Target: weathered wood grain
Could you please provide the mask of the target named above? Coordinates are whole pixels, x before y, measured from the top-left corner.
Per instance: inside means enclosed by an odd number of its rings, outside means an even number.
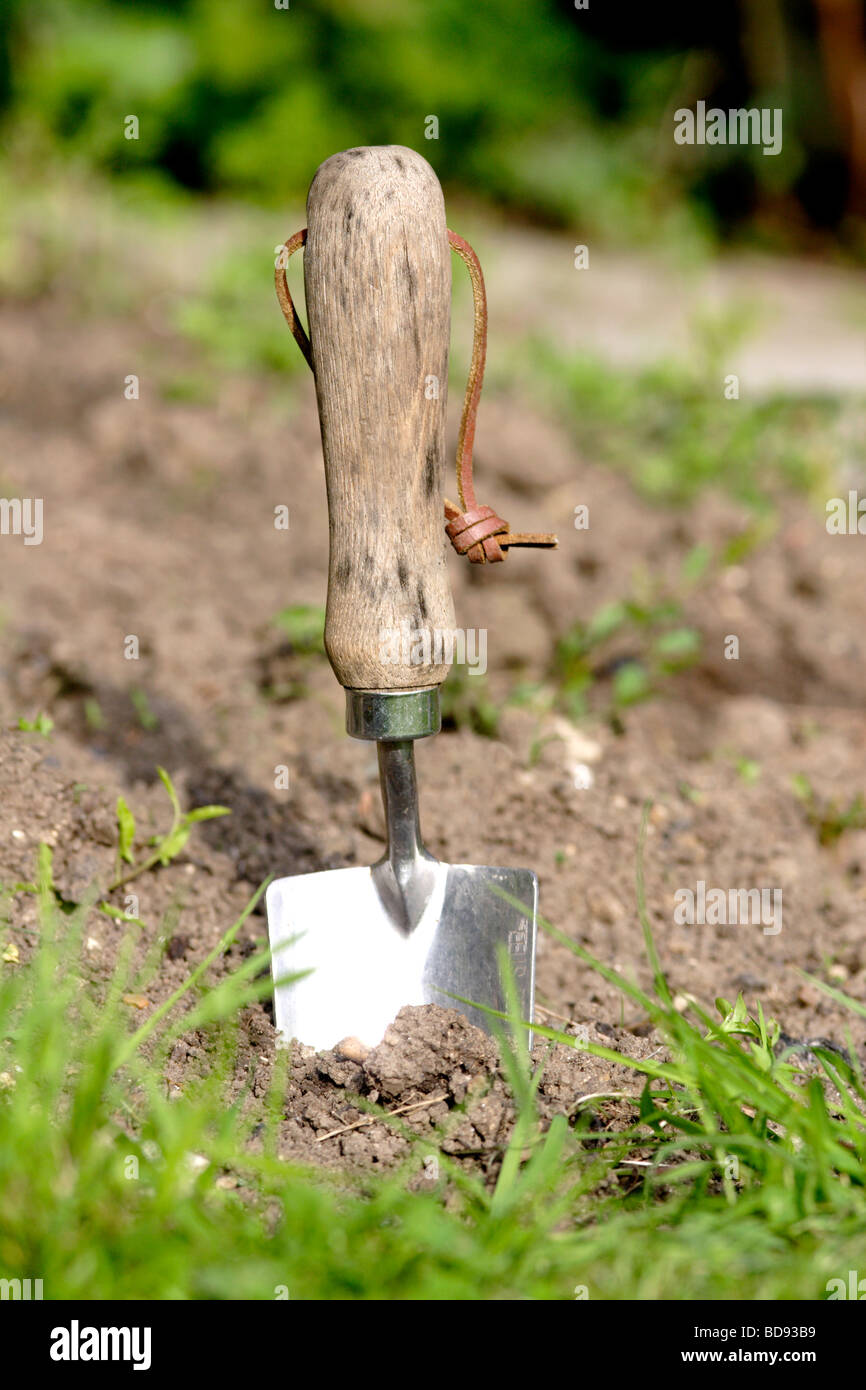
[[[383,691],[435,685],[444,680],[449,666],[413,662],[411,643],[389,641],[389,635],[454,628],[442,512],[445,419],[450,323],[451,268],[442,191],[433,170],[419,154],[402,146],[355,148],[327,159],[317,171],[308,195],[308,230],[304,260],[305,289],[325,462],[330,522],[330,558],[325,643],[332,666],[343,687]]]

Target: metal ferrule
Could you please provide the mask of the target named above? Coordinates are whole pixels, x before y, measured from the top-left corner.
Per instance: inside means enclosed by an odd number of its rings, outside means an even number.
[[[385,692],[346,690],[346,731],[353,738],[381,742],[396,742],[430,736],[439,732],[441,727],[439,688],[434,686],[430,688]]]

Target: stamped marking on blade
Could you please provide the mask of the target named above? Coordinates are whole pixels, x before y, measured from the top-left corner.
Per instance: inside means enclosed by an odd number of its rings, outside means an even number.
[[[524,918],[521,926],[508,932],[508,949],[511,957],[514,974],[518,984],[525,981],[529,968],[527,953],[529,945],[529,928]]]

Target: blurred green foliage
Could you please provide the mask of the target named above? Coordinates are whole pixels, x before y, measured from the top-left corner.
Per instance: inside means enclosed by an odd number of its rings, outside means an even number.
[[[90,161],[112,169],[157,165],[191,187],[237,187],[272,196],[296,195],[306,189],[312,167],[336,149],[355,143],[423,139],[425,115],[435,111],[443,125],[438,150],[452,166],[473,167],[477,143],[466,138],[482,122],[485,146],[535,123],[538,107],[535,80],[543,81],[552,122],[567,109],[567,70],[556,25],[540,24],[515,0],[504,0],[492,26],[489,16],[449,0],[429,10],[382,1],[320,0],[315,6],[278,10],[254,0],[186,0],[174,5],[90,3],[84,0],[74,7],[49,2],[37,11],[15,4],[12,48],[19,52],[11,90],[17,118],[38,127]],[[123,121],[129,113],[140,119],[139,139],[126,140]],[[502,82],[517,52],[526,60]]]
[[[803,804],[809,822],[815,830],[819,844],[826,847],[834,846],[847,830],[866,830],[866,801],[861,793],[857,794],[845,805],[833,798],[823,798],[818,795],[805,774],[797,774],[792,780],[794,793]]]
[[[663,504],[683,504],[692,501],[706,488],[720,488],[760,512],[772,512],[779,496],[790,489],[822,498],[839,472],[847,447],[840,424],[847,405],[839,398],[816,393],[801,396],[779,391],[756,398],[728,399],[725,394],[726,369],[715,350],[703,351],[699,342],[689,360],[656,362],[633,368],[619,368],[589,354],[564,355],[551,344],[539,343],[531,356],[538,393],[566,417],[581,451],[597,461],[623,468],[646,496]]]
[[[266,0],[132,0],[45,0],[38,8],[9,0],[0,19],[0,108],[5,107],[6,143],[38,161],[50,151],[119,177],[150,172],[200,192],[227,191],[282,204],[303,198],[317,163],[337,150],[359,144],[402,143],[424,151],[443,181],[553,221],[578,221],[586,231],[617,239],[702,237],[714,219],[713,197],[703,197],[704,170],[673,145],[672,108],[694,95],[688,34],[623,48],[618,37],[550,0],[502,0],[495,6],[471,6],[460,1],[312,0],[280,10]],[[781,158],[767,160],[756,150],[713,152],[720,167],[734,159],[748,169],[748,179],[772,191],[797,175],[798,144],[793,136]],[[138,139],[125,138],[126,117],[138,117]],[[439,121],[437,139],[428,139],[427,120]]]
[[[501,713],[501,708],[491,696],[486,677],[459,665],[454,665],[440,689],[442,726],[446,729],[468,728],[480,736],[494,738],[498,736]]]
[[[297,604],[283,608],[274,618],[274,625],[279,628],[295,653],[305,656],[319,656],[325,654],[324,634],[326,617],[324,608],[317,605]]]
[[[304,374],[308,369],[289,331],[280,331],[280,322],[274,311],[272,296],[263,294],[263,287],[267,288],[268,270],[260,243],[234,249],[217,260],[204,274],[203,283],[193,286],[178,300],[172,317],[174,325],[184,336],[196,343],[203,353],[216,367],[230,371],[274,371],[284,376],[289,373]]]
[[[671,591],[649,576],[643,576],[630,597],[605,603],[588,621],[578,620],[562,635],[556,645],[551,673],[561,706],[574,720],[583,717],[589,708],[591,691],[602,682],[610,681],[607,693],[609,714],[613,717],[628,707],[658,694],[668,678],[692,667],[701,655],[701,634],[685,623],[683,604],[689,593],[702,579],[711,559],[703,546],[695,546],[683,560],[677,585]]]

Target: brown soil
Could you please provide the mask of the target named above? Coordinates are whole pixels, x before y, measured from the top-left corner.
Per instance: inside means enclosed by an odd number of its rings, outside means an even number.
[[[186,805],[221,801],[233,815],[198,828],[177,862],[137,879],[138,915],[166,944],[146,999],[156,1005],[217,942],[264,877],[373,861],[382,847],[373,754],[342,734],[343,697],[325,662],[293,655],[269,620],[287,603],[324,603],[328,530],[313,386],[304,379],[276,399],[270,386],[230,379],[213,406],[167,403],[158,386],[184,365],[184,348],[139,325],[66,321],[47,305],[2,308],[0,334],[5,407],[0,427],[3,495],[44,498],[43,545],[2,536],[4,626],[0,648],[0,717],[7,728],[43,709],[56,721],[50,739],[10,731],[0,742],[0,883],[32,880],[38,843],[52,844],[58,891],[75,900],[113,873],[116,795],[130,802],[144,837],[165,826],[167,803],[154,768],[168,767]],[[821,1036],[862,1049],[864,1026],[803,978],[804,970],[866,997],[866,830],[849,830],[825,847],[791,788],[794,775],[805,774],[821,799],[847,806],[866,784],[862,683],[866,618],[861,537],[828,537],[820,513],[787,501],[777,533],[739,565],[706,582],[687,602],[686,617],[705,637],[701,665],[673,681],[663,697],[628,711],[619,730],[597,717],[579,727],[506,708],[498,740],[450,730],[418,749],[424,831],[431,850],[446,861],[529,865],[539,872],[543,916],[624,975],[649,983],[636,907],[635,862],[643,805],[652,800],[646,845],[646,904],[664,966],[684,1005],[742,991],[798,1039]],[[637,571],[672,577],[696,541],[725,542],[748,518],[716,496],[674,513],[649,508],[621,477],[579,457],[558,427],[515,398],[491,397],[481,409],[478,490],[519,529],[560,531],[558,553],[518,553],[487,571],[450,559],[459,624],[487,628],[490,688],[495,696],[546,673],[557,634],[630,590]],[[382,1045],[361,1062],[297,1051],[283,1142],[287,1155],[360,1165],[396,1163],[407,1149],[398,1132],[379,1124],[315,1142],[361,1116],[353,1095],[393,1108],[424,1100],[403,1122],[420,1135],[445,1122],[445,1149],[485,1166],[501,1145],[511,1113],[490,1042],[450,1012],[405,1010]],[[612,987],[544,934],[539,949],[539,1004],[630,1056],[659,1048]],[[782,888],[783,928],[674,925],[674,892],[702,880],[709,886]],[[589,1092],[637,1090],[627,1071],[559,1047],[548,1062],[541,1115],[572,1108]],[[124,928],[92,913],[85,952],[95,979],[110,972]],[[265,1004],[244,1014],[243,1033],[263,1085],[274,1055],[270,1014]],[[32,895],[15,893],[8,910],[23,959],[36,917]],[[252,916],[222,970],[265,939],[264,918]],[[175,1050],[173,1081],[202,1060],[199,1039]],[[123,400],[123,378],[141,373],[142,400]],[[576,504],[590,505],[591,530],[573,530]],[[273,529],[273,507],[290,505],[290,531]],[[724,636],[739,635],[740,661],[724,660]],[[290,767],[289,791],[274,791],[276,765]],[[124,659],[124,637],[139,637],[140,660]],[[575,765],[591,767],[592,786],[576,786]],[[744,779],[740,759],[760,764],[756,780]],[[484,789],[484,816],[471,789]]]

